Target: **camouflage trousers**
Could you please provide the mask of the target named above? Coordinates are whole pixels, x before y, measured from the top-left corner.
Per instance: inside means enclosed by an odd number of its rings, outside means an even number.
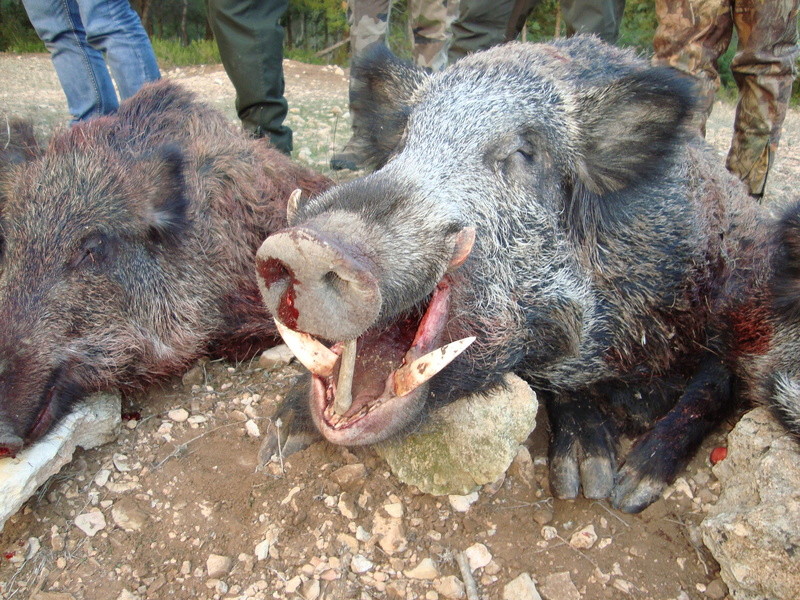
[[[442,70],[447,64],[446,48],[450,35],[450,25],[458,12],[458,0],[409,0],[409,29],[413,39],[413,57],[416,65],[436,70]],[[389,22],[391,7],[391,0],[348,0],[348,17],[350,28],[352,55],[356,56],[373,43],[385,43]]]
[[[720,86],[717,60],[728,48],[734,28],[738,36],[738,46],[731,67],[739,92],[732,143],[726,162],[728,169],[744,181],[753,196],[762,196],[779,141],[797,68],[798,46],[798,0],[656,0],[656,10],[659,24],[654,39],[654,64],[671,66],[691,75],[697,80],[701,99],[695,120],[696,126],[704,136],[706,121],[712,109],[715,95]]]

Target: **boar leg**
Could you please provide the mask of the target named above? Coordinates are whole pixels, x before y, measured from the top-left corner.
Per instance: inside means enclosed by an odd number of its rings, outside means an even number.
[[[614,484],[614,476],[616,469],[616,448],[613,424],[599,409],[593,398],[582,395],[572,395],[554,393],[545,395],[551,435],[550,450],[550,484],[552,492],[556,497],[568,499],[577,497],[582,486],[584,496],[588,498],[606,498],[611,494]]]
[[[311,376],[305,374],[295,383],[281,403],[272,419],[272,423],[267,432],[258,453],[259,464],[260,468],[268,463],[272,456],[280,454],[284,458],[311,445],[322,438],[314,426],[308,404]]]
[[[657,499],[663,490],[686,464],[706,436],[725,416],[732,407],[732,375],[717,356],[709,354],[703,361],[676,405],[659,421],[651,431],[638,440],[627,456],[617,476],[617,482],[612,497],[614,507],[628,513],[639,512]]]

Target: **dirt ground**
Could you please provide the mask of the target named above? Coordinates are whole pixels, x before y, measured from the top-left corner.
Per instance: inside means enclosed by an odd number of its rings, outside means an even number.
[[[619,514],[602,501],[557,501],[548,494],[545,425],[540,423],[529,442],[531,461],[518,460],[503,481],[482,491],[467,513],[456,509],[449,498],[429,496],[399,482],[371,449],[348,450],[320,443],[262,471],[256,471],[258,448],[276,404],[300,370],[293,365],[273,370],[259,367],[257,359],[248,363],[202,362],[183,377],[123,401],[124,424],[117,442],[76,454],[75,459],[41,489],[0,533],[0,597],[63,600],[193,598],[360,599],[461,598],[463,577],[454,557],[468,549],[481,599],[502,599],[504,586],[522,574],[529,574],[546,600],[638,598],[659,600],[722,599],[728,593],[718,574],[718,566],[702,544],[697,527],[720,490],[709,464],[710,450],[725,443],[725,428],[713,435],[666,496],[637,516]],[[323,171],[332,151],[347,139],[347,73],[338,68],[286,62],[286,83],[297,158]],[[41,136],[66,120],[63,95],[46,56],[0,54],[0,116],[32,117]],[[768,193],[773,202],[796,195],[800,184],[800,115],[792,109]],[[232,89],[220,65],[167,72],[234,119]],[[732,107],[720,102],[709,125],[709,139],[723,154],[729,142]],[[76,516],[99,512],[102,516],[91,536],[76,526]],[[571,536],[591,526],[597,538],[588,548]]]

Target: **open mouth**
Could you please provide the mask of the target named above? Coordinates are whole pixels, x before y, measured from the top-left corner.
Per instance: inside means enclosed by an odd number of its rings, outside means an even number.
[[[424,313],[408,314],[386,327],[370,329],[356,339],[335,343],[329,347],[310,335],[290,329],[276,319],[279,333],[297,358],[312,373],[311,410],[315,425],[330,442],[346,445],[360,445],[378,442],[405,428],[423,409],[429,381],[471,345],[475,338],[468,337],[442,345],[449,311],[450,287],[446,277],[437,286]]]

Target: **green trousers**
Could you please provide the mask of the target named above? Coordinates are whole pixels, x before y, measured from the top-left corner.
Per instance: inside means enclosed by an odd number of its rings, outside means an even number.
[[[289,109],[284,95],[283,54],[284,29],[279,22],[288,8],[288,0],[206,0],[208,21],[218,45],[223,65],[236,91],[236,109],[244,129],[257,137],[268,136],[275,147],[287,154],[292,151],[292,131],[283,123]]]

